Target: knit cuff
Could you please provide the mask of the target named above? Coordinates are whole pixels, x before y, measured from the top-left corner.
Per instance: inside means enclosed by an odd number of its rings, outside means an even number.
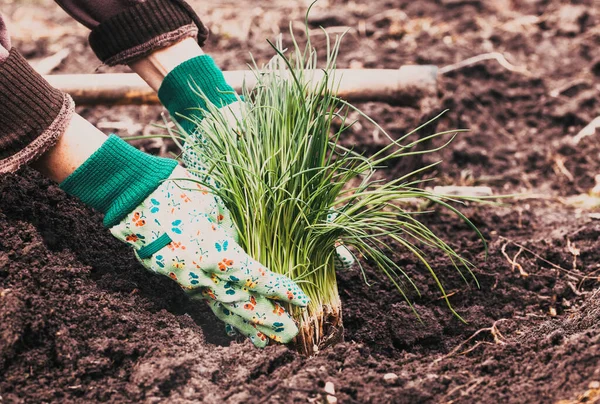
[[[203,93],[210,102],[219,108],[221,108],[239,100],[235,90],[227,84],[221,71],[209,55],[201,55],[180,64],[165,77],[158,91],[158,96],[162,104],[166,107],[173,118],[177,119],[184,129],[189,133],[193,132],[194,124],[185,118],[193,115],[202,120],[203,112],[209,111],[204,98],[197,93]]]
[[[189,37],[197,37],[201,47],[208,36],[208,31],[191,7],[184,0],[148,0],[130,7],[101,23],[90,32],[89,43],[100,60],[110,66],[130,63],[144,57],[158,49],[164,48]]]
[[[74,109],[74,104],[71,98],[67,95],[49,85],[38,73],[34,71],[26,60],[13,48],[4,62],[0,63],[0,173],[14,172],[23,165],[27,164],[40,156],[56,143],[70,122]]]
[[[115,135],[111,135],[94,154],[61,183],[60,187],[68,193],[77,197],[90,206],[105,214],[104,223],[105,227],[112,227],[118,223],[157,188],[173,171],[178,164],[175,160],[156,157],[142,152],[127,143]]]

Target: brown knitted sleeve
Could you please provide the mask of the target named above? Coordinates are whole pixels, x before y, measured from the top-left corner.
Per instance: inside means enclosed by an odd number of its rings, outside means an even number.
[[[65,130],[69,123],[74,110],[74,104],[71,97],[52,87],[38,73],[34,71],[25,59],[13,48],[8,53],[8,57],[0,63],[0,174],[14,171],[36,159],[53,146]]]
[[[89,41],[92,48],[100,60],[107,65],[128,64],[146,56],[154,51],[168,46],[189,37],[196,37],[201,47],[208,36],[208,31],[192,8],[183,0],[55,0],[58,4],[77,20],[91,29]]]

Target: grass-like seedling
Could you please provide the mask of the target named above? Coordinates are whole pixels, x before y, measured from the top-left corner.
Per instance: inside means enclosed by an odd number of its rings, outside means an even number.
[[[425,213],[402,201],[428,200],[430,214],[436,206],[451,210],[479,232],[452,204],[453,200],[432,193],[422,188],[423,173],[435,166],[431,165],[387,181],[375,179],[376,171],[393,160],[440,149],[417,150],[416,146],[434,137],[448,136],[448,143],[457,131],[442,132],[418,138],[419,130],[429,122],[396,140],[387,135],[390,144],[370,156],[363,155],[341,145],[340,140],[351,125],[348,116],[351,111],[358,111],[363,118],[378,125],[354,106],[336,97],[336,59],[341,39],[328,40],[327,55],[323,68],[324,76],[314,77],[311,69],[317,68],[317,53],[310,42],[303,48],[294,40],[292,50],[284,52],[280,43],[273,47],[277,55],[262,69],[255,67],[257,85],[251,90],[244,90],[242,110],[234,123],[225,109],[211,108],[202,121],[195,121],[204,140],[200,142],[196,136],[186,136],[185,142],[197,148],[197,154],[219,185],[212,190],[223,199],[231,213],[240,237],[240,243],[247,253],[274,271],[286,275],[297,282],[312,301],[306,310],[288,307],[301,326],[297,340],[300,351],[309,355],[342,331],[341,306],[336,279],[336,246],[343,244],[352,251],[362,271],[361,260],[365,259],[380,269],[410,304],[407,287],[419,292],[418,287],[394,260],[394,251],[401,249],[414,255],[435,281],[452,311],[442,283],[426,257],[433,251],[447,256],[456,269],[472,276],[471,265],[418,219]]]

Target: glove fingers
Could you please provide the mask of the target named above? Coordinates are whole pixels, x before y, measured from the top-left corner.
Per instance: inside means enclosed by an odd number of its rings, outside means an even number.
[[[203,288],[201,293],[215,300],[226,303],[250,300],[250,294],[248,290],[241,289],[233,282],[229,280],[224,280],[218,277],[214,273],[210,275],[213,283],[206,288]]]
[[[336,269],[349,269],[353,265],[355,261],[354,257],[348,249],[348,248],[341,244],[336,245],[335,264]],[[327,216],[327,222],[334,222],[339,215],[340,214],[331,208]]]
[[[306,307],[310,301],[308,297],[294,281],[285,276],[269,271],[267,278],[270,278],[267,283],[258,287],[257,292],[274,300],[280,300],[301,307]]]
[[[236,244],[231,248],[233,252],[228,257],[223,259],[218,265],[220,270],[217,274],[218,277],[233,280],[239,287],[270,298],[287,302],[302,307],[307,306],[310,300],[306,294],[301,290],[297,284],[287,277],[273,272],[267,269],[259,263],[243,253],[240,247]]]
[[[258,268],[256,272],[250,273],[243,278],[244,286],[256,293],[265,296],[274,300],[278,300],[290,303],[302,307],[306,307],[310,301],[307,295],[301,290],[297,284],[287,277],[279,274],[274,273],[266,269]]]
[[[213,312],[218,318],[244,335],[248,337],[255,346],[259,348],[264,348],[268,343],[268,339],[266,335],[257,329],[251,324],[239,316],[230,311],[224,304],[213,300],[214,301],[208,301],[209,306]]]
[[[259,325],[255,325],[256,329],[260,332],[267,337],[268,340],[272,340],[278,343],[287,344],[291,342],[298,333],[297,325],[294,332],[285,332],[279,331],[279,328],[270,328],[265,326]]]
[[[250,297],[248,290],[243,290],[234,285],[230,282],[219,280],[220,284],[206,287],[196,288],[186,291],[191,300],[214,300],[225,303],[230,303],[242,301],[247,301]]]
[[[204,272],[195,261],[188,265],[182,255],[177,249],[165,248],[165,251],[147,260],[149,267],[156,272],[169,277],[177,282],[186,292],[192,299],[197,300],[199,295],[208,296],[213,299],[225,302],[245,301],[249,299],[249,292],[238,287],[234,282],[217,277],[216,274]]]
[[[347,247],[341,244],[336,247],[335,256],[335,268],[343,270],[350,269],[353,265],[355,263],[355,259],[351,252],[349,251]]]
[[[221,279],[234,282],[241,288],[256,292],[265,296],[285,301],[300,306],[306,306],[309,300],[296,283],[285,276],[273,273],[247,255],[243,250],[232,238],[228,237],[224,230],[219,226],[214,226],[211,231],[199,235],[199,241],[205,248],[201,265],[202,269],[210,273],[214,273]]]
[[[223,306],[233,313],[255,326],[270,338],[278,342],[287,343],[293,339],[298,333],[298,329],[295,322],[287,312],[279,305],[270,301],[263,296],[257,296],[251,295],[250,299],[246,302],[224,303]]]

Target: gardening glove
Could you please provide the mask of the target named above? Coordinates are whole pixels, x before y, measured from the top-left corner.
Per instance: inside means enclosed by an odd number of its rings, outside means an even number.
[[[235,231],[228,213],[221,201],[192,179],[191,175],[173,160],[150,156],[134,148],[112,134],[97,151],[59,186],[67,192],[78,197],[87,204],[105,213],[104,224],[114,236],[132,246],[138,259],[149,270],[170,277],[180,285],[192,299],[206,300],[216,316],[249,337],[256,346],[265,346],[269,339],[288,343],[298,332],[293,320],[274,299],[300,306],[308,305],[308,298],[293,281],[284,276],[273,273],[247,255],[236,242]]]
[[[28,63],[11,44],[10,37],[2,15],[0,15],[0,174],[17,171],[21,166],[34,161],[53,146],[69,124],[74,110],[74,104],[70,96],[50,86],[46,80],[31,68]]]
[[[350,252],[346,246],[341,243],[341,241],[336,242],[335,266],[338,270],[345,269],[350,269],[354,265],[355,261],[354,255]],[[327,217],[327,222],[333,222],[339,215],[336,211],[330,210]]]
[[[198,124],[209,111],[207,101],[218,107],[232,125],[236,125],[241,118],[242,107],[238,104],[243,102],[232,87],[226,82],[222,72],[211,57],[207,55],[202,55],[191,59],[179,65],[166,76],[158,92],[159,98],[170,114],[194,141],[183,143],[182,159],[188,169],[203,182],[212,186],[211,180],[206,168],[202,163],[203,144],[207,141],[198,130]],[[341,269],[346,269],[351,267],[355,261],[354,256],[342,243],[336,247],[336,268]],[[333,213],[328,215],[328,220],[334,220],[337,214]]]
[[[155,51],[169,46],[189,37],[196,37],[201,47],[208,36],[208,31],[192,8],[183,0],[55,0],[59,5],[74,18],[91,30],[89,41],[90,45],[95,53],[102,62],[110,66],[122,64],[128,64],[146,56]]]

